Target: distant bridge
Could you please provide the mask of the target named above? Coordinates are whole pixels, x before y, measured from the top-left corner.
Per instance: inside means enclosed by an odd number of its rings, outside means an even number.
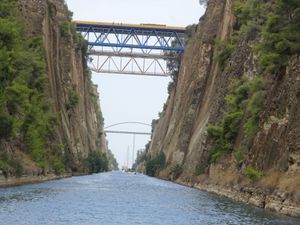
[[[142,135],[151,135],[151,133],[149,132],[144,132],[128,131],[123,131],[109,130],[106,129],[116,126],[127,124],[135,124],[147,126],[151,127],[151,125],[149,124],[144,123],[140,122],[121,122],[123,123],[118,123],[110,125],[104,128],[104,132],[106,133],[121,134],[125,134]]]
[[[93,57],[89,64],[91,70],[98,73],[106,73],[127,74],[153,76],[169,76],[170,74],[164,60],[171,58],[172,57],[165,54],[165,51],[180,53],[184,51],[184,39],[186,28],[154,24],[138,24],[109,23],[97,22],[75,21],[76,25],[76,30],[82,33],[83,37],[88,41],[88,54]]]
[[[147,132],[139,132],[125,131],[114,131],[106,130],[105,133],[121,134],[126,134],[141,135],[151,135],[151,133]]]

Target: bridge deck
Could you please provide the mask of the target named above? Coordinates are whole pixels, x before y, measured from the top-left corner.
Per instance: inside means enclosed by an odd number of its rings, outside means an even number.
[[[185,27],[173,26],[169,26],[158,24],[136,24],[118,23],[100,22],[82,21],[74,21],[75,24],[79,26],[88,26],[86,25],[93,26],[109,27],[122,28],[132,28],[151,29],[152,29],[171,30],[173,31],[184,32],[186,31],[186,29]]]
[[[111,131],[105,130],[107,131],[103,131],[106,133],[119,134],[127,134],[142,135],[152,135],[152,133],[148,132],[139,132],[125,131]]]

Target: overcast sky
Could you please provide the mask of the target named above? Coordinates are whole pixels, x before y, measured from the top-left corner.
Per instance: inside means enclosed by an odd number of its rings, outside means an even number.
[[[106,74],[98,74],[94,73],[92,78],[94,83],[98,85],[98,91],[100,94],[100,102],[105,121],[105,126],[117,123],[131,121],[136,121],[151,124],[152,119],[157,119],[160,112],[167,98],[167,86],[170,80],[169,78],[158,77],[158,78],[153,77]],[[74,12],[73,20],[82,20],[104,22],[127,23],[148,23],[163,24],[177,26],[186,26],[192,24],[197,23],[200,17],[203,13],[203,9],[199,4],[199,0],[66,0],[70,10]],[[120,167],[126,163],[126,154],[128,147],[132,152],[133,146],[133,135],[112,134],[108,134],[109,147],[116,157]],[[110,129],[134,131],[150,132],[152,128],[139,125],[123,125]],[[135,152],[139,149],[143,148],[150,138],[146,136],[136,136],[135,140]],[[130,159],[129,164],[131,164],[131,152],[130,153]]]

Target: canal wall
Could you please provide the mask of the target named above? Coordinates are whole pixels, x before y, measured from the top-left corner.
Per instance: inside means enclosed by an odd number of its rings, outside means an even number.
[[[1,179],[0,185],[7,185],[16,184],[52,179],[58,177],[62,174],[98,172],[99,171],[89,171],[87,160],[91,152],[98,152],[93,157],[111,158],[111,152],[108,152],[107,142],[103,130],[103,121],[97,88],[91,81],[91,73],[87,67],[87,44],[80,35],[76,34],[75,25],[71,22],[72,14],[67,7],[64,0],[18,0],[16,7],[17,12],[15,17],[19,19],[18,25],[22,27],[23,42],[29,40],[33,43],[29,45],[28,51],[37,46],[41,45],[42,58],[38,68],[46,74],[37,74],[35,80],[28,84],[30,88],[37,82],[43,82],[43,88],[37,87],[35,91],[39,92],[41,101],[47,102],[43,108],[44,112],[34,111],[34,105],[32,112],[37,113],[42,118],[44,113],[46,119],[36,122],[35,118],[29,119],[30,111],[24,107],[26,112],[15,115],[10,115],[7,109],[3,108],[5,115],[11,116],[16,123],[12,125],[21,129],[15,129],[14,134],[9,137],[0,137],[0,171],[7,179]],[[23,101],[32,101],[29,97]],[[15,66],[22,68],[22,64]],[[16,12],[12,9],[12,15]],[[11,4],[13,8],[14,1]],[[55,173],[57,176],[51,175]],[[43,132],[43,135],[38,134]]]
[[[300,208],[298,204],[293,201],[288,197],[286,192],[281,192],[279,191],[273,192],[268,189],[251,185],[237,185],[233,186],[229,185],[224,186],[217,184],[210,183],[208,179],[201,181],[189,181],[189,182],[178,179],[179,180],[174,181],[179,184],[195,188],[204,191],[212,193],[229,198],[242,203],[254,205],[254,206],[286,215],[294,217],[300,217]]]
[[[154,126],[152,140],[147,150],[146,160],[140,166],[145,172],[162,178],[179,182],[245,202],[293,216],[300,216],[300,143],[300,57],[295,52],[290,54],[272,52],[275,47],[269,48],[265,41],[270,37],[266,32],[269,28],[266,16],[270,11],[283,17],[287,15],[274,10],[275,1],[267,1],[269,4],[253,1],[210,0],[205,13],[189,39],[181,62],[179,72],[174,74],[176,78],[171,86],[168,100],[159,120]],[[269,57],[277,53],[282,59],[275,62]]]
[[[229,187],[222,187],[218,185],[198,183],[192,187],[205,191],[213,193],[241,202],[248,204],[254,205],[258,207],[273,211],[294,217],[300,217],[300,206],[286,197],[286,193],[280,192],[275,193],[271,193],[267,191],[262,188],[252,187],[246,187],[241,188],[233,187],[227,186]]]
[[[9,187],[22,185],[27,184],[38,183],[47,181],[60,179],[69,177],[73,176],[70,174],[65,174],[59,175],[55,174],[41,175],[37,176],[31,175],[24,175],[20,177],[10,177],[6,178],[2,173],[0,176],[0,187]]]
[[[97,86],[92,83],[91,76],[86,64],[87,57],[83,40],[79,39],[71,22],[72,14],[63,0],[49,0],[47,1],[33,0],[28,1],[18,0],[18,7],[26,25],[26,32],[28,36],[42,36],[46,59],[48,80],[48,93],[49,97],[53,102],[53,110],[58,113],[59,120],[59,124],[56,129],[55,141],[58,145],[62,145],[65,151],[69,154],[74,167],[78,167],[82,159],[86,158],[91,151],[101,150],[103,153],[107,152],[107,147],[105,137],[103,131],[103,119],[100,107],[99,99],[99,95],[97,91]],[[76,103],[72,107],[72,97]]]

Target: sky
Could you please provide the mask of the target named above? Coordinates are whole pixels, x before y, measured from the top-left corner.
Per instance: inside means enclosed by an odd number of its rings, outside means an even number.
[[[163,105],[167,99],[167,88],[170,78],[162,77],[154,77],[93,73],[92,78],[93,82],[98,85],[98,91],[100,95],[100,103],[105,122],[105,127],[114,124],[123,122],[134,121],[151,124],[152,120],[158,118],[158,113],[162,111]],[[199,4],[199,0],[66,0],[69,8],[74,14],[73,17],[74,20],[139,24],[143,23],[162,24],[173,26],[185,26],[196,23],[204,12],[204,10]],[[135,136],[135,142],[133,135],[115,134],[107,134],[108,143],[118,162],[120,168],[127,163],[128,148],[129,150],[129,167],[132,162],[132,151],[134,148],[134,156],[137,150],[143,149],[146,143],[150,140],[150,136]],[[110,128],[110,130],[119,130],[145,132],[151,132],[151,128],[147,126],[126,124]]]

